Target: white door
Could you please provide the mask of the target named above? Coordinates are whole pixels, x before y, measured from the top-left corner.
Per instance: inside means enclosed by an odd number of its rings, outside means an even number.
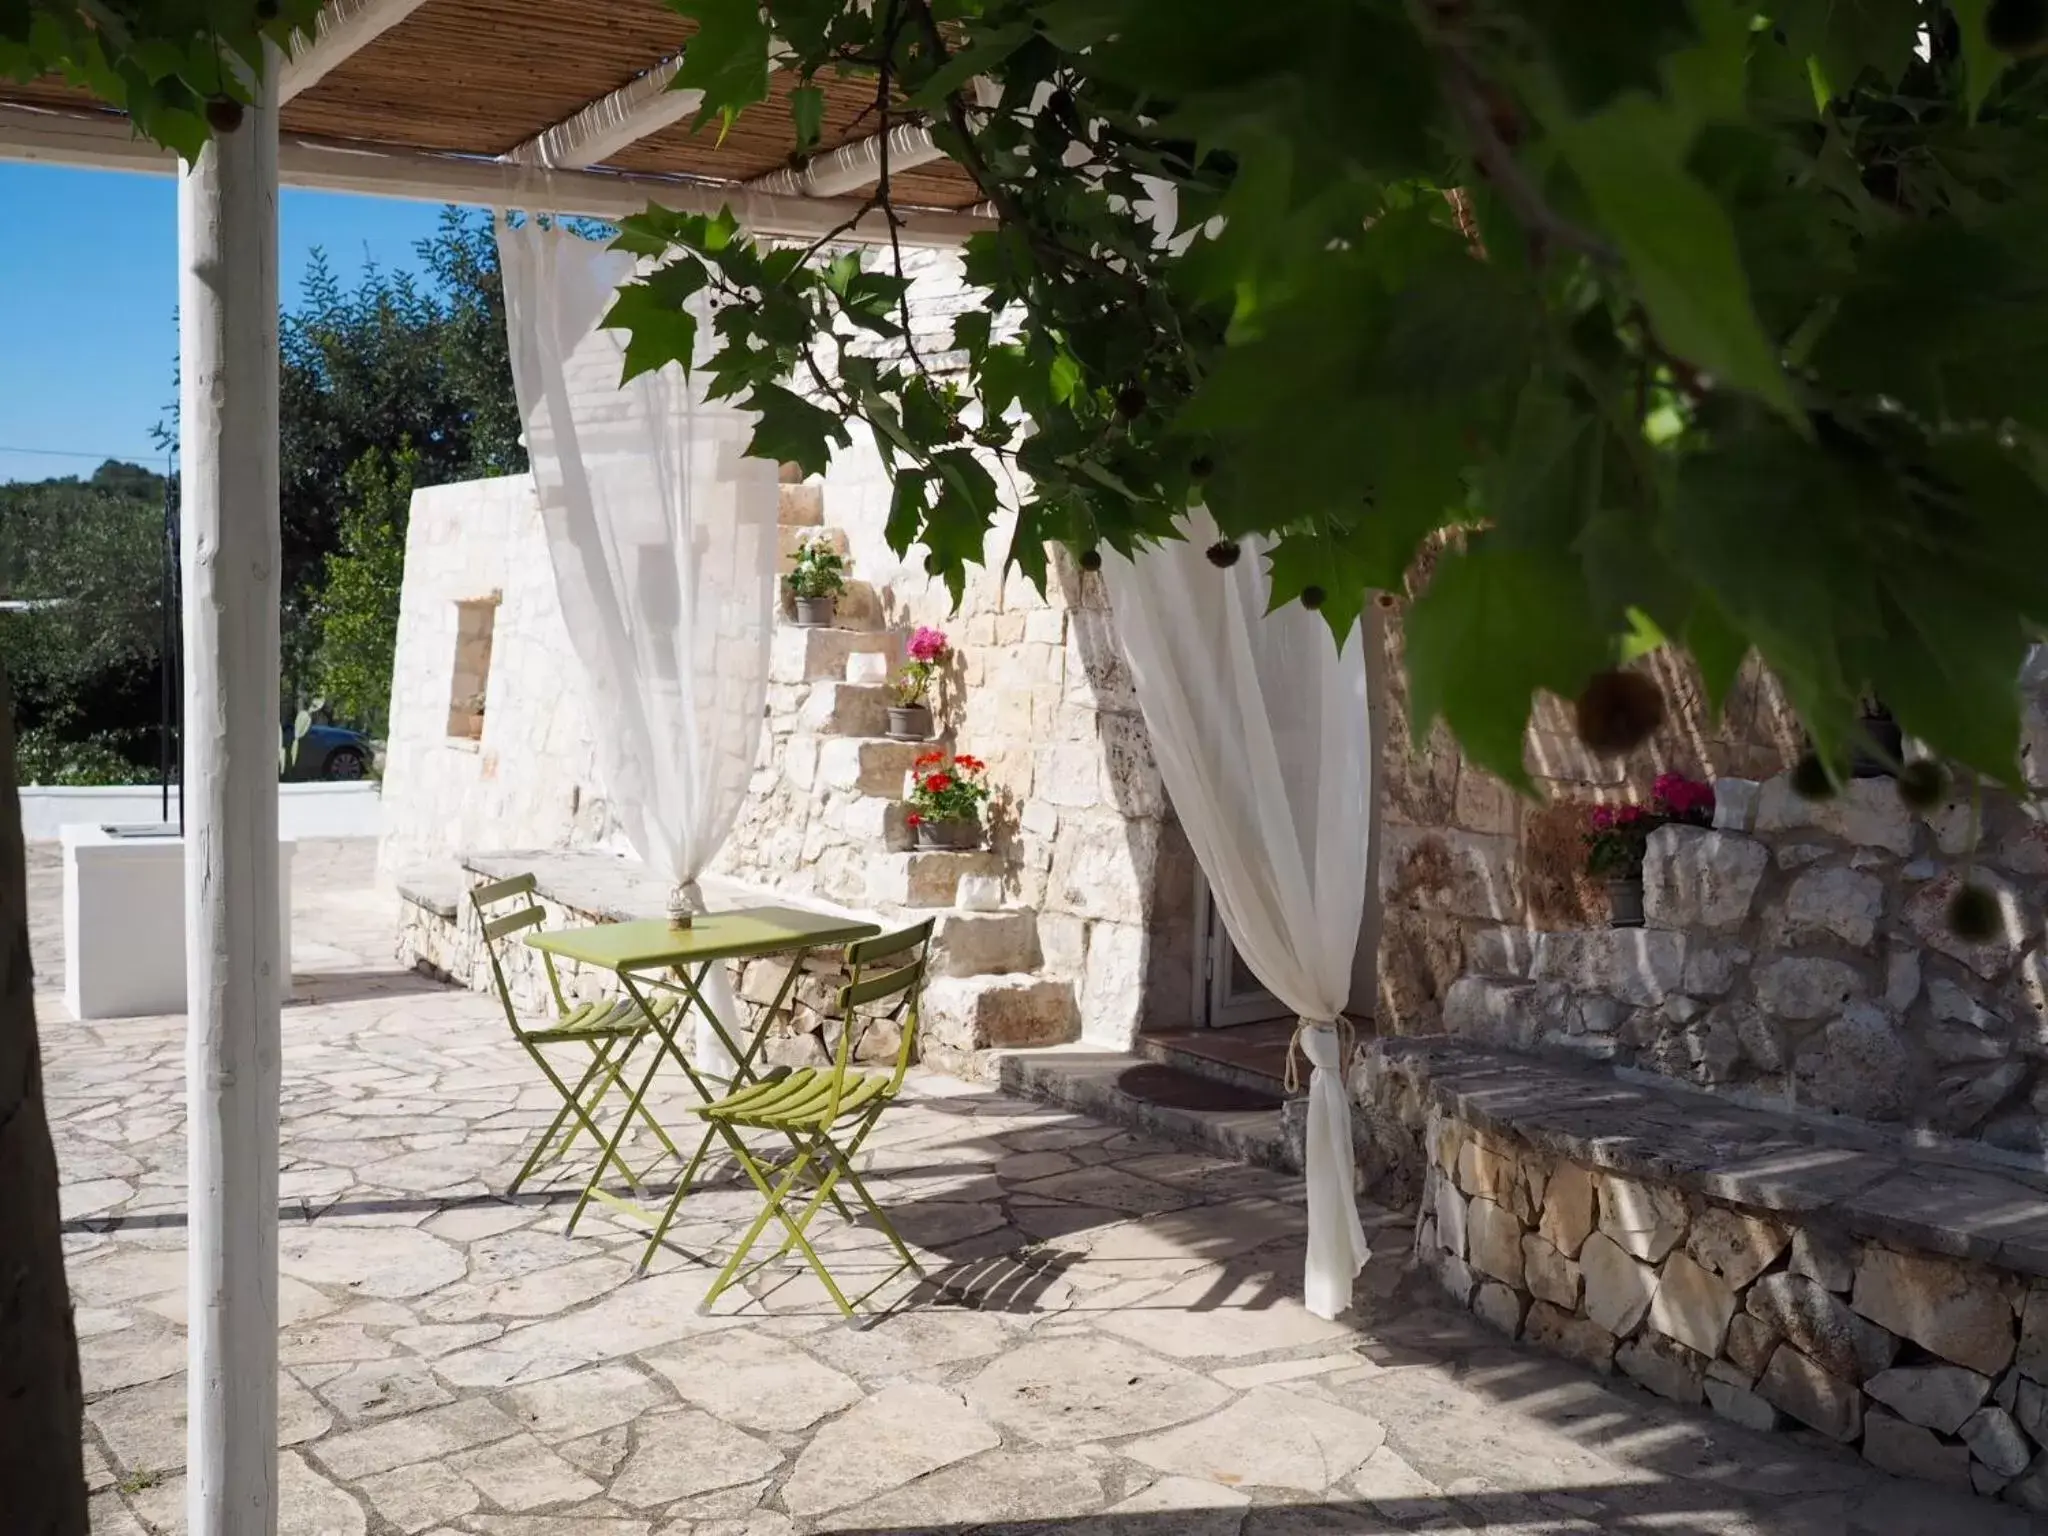
[[[1198,879],[1196,909],[1197,939],[1198,1023],[1209,1028],[1251,1024],[1287,1017],[1288,1008],[1260,984],[1231,941],[1205,881]]]

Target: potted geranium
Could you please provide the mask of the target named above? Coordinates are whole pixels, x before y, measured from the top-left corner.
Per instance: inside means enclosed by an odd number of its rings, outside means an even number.
[[[921,849],[971,850],[978,847],[982,839],[982,810],[989,797],[985,763],[971,756],[932,752],[919,757],[914,765],[907,820]]]
[[[906,648],[907,659],[896,686],[896,703],[888,708],[887,735],[898,740],[922,741],[931,738],[934,722],[928,700],[931,686],[951,650],[944,633],[928,626],[920,626],[913,633]]]
[[[807,627],[823,627],[833,624],[836,597],[844,591],[847,561],[822,535],[807,538],[799,545],[792,568],[784,579],[794,599],[796,624]]]
[[[1667,824],[1711,826],[1716,798],[1711,784],[1668,772],[1655,779],[1650,804],[1598,805],[1592,808],[1586,833],[1587,872],[1606,881],[1610,904],[1611,927],[1640,927],[1643,923],[1643,866],[1649,834]]]

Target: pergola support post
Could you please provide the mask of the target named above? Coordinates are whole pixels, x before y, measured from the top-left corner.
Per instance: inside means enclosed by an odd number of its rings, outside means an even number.
[[[188,1526],[192,1536],[273,1536],[277,1528],[277,1213],[280,1086],[280,1010],[288,958],[280,953],[277,795],[279,766],[278,181],[277,57],[273,49],[252,105],[235,131],[219,134],[180,175],[179,198],[183,624],[185,692],[184,756],[189,1230]]]

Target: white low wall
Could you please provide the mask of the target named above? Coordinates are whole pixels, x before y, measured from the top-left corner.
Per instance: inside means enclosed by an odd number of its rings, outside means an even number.
[[[164,818],[162,791],[157,785],[75,787],[23,786],[19,792],[25,838],[32,840],[57,840],[62,826],[161,822]],[[375,780],[346,783],[292,783],[279,785],[279,836],[289,839],[373,837],[380,834],[380,786]],[[177,820],[177,787],[171,787],[170,820]]]

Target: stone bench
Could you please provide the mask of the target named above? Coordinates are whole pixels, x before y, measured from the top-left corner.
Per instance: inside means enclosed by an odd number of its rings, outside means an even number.
[[[1360,1071],[1379,1165],[1420,1183],[1416,1254],[1453,1300],[1504,1332],[1607,1373],[1620,1369],[1650,1390],[1760,1429],[1799,1423],[1858,1449],[1873,1464],[2048,1512],[2048,1201],[2048,1178],[1906,1144],[1864,1127],[1771,1114],[1680,1089],[1435,1037],[1372,1042]]]

